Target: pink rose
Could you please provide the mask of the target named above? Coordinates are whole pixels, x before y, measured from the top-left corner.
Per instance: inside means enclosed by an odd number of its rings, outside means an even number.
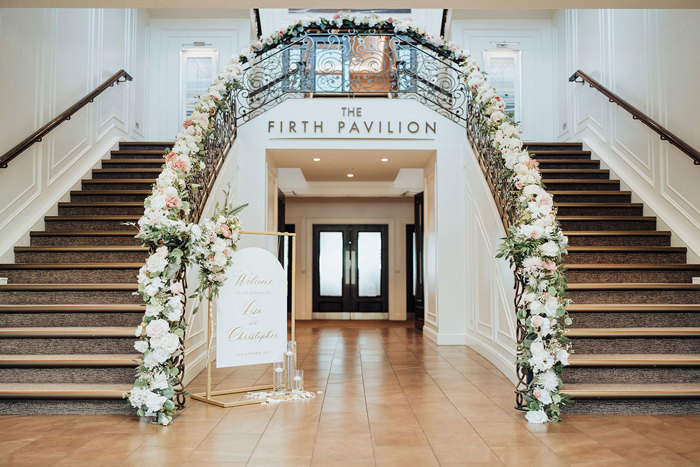
[[[557,270],[557,266],[554,261],[550,260],[546,260],[544,263],[544,269],[545,269],[551,273],[555,272]]]
[[[181,200],[178,196],[174,195],[168,195],[166,198],[166,208],[169,209],[175,207],[179,208],[181,205]]]
[[[221,232],[224,237],[226,238],[230,238],[232,235],[232,233],[229,227],[225,224],[221,224],[220,227]]]
[[[536,327],[541,327],[543,324],[544,326],[544,319],[542,316],[536,315],[531,318],[531,324]]]
[[[185,119],[184,125],[183,123],[184,128],[188,128],[191,124],[192,126],[192,119],[187,119],[186,121]]]
[[[175,159],[176,155],[175,153],[171,151],[170,153],[165,156],[165,158],[166,162],[171,161],[174,157]]]
[[[183,171],[187,170],[186,169],[186,163],[181,159],[176,159],[171,162],[171,166],[173,169],[177,169]]]

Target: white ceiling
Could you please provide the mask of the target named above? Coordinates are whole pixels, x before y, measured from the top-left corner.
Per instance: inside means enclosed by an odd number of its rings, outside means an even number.
[[[334,150],[268,149],[267,154],[270,161],[279,168],[297,168],[301,170],[307,182],[394,182],[401,168],[424,168],[434,155],[434,151],[426,150],[399,151],[395,150]],[[353,173],[354,177],[348,178],[347,173]],[[381,158],[388,158],[388,162],[382,162]],[[320,161],[312,160],[319,157]]]
[[[196,2],[189,0],[0,0],[0,7],[18,7],[22,8],[37,7],[47,8],[58,7],[87,8],[165,8],[230,9],[233,3],[229,0],[200,0]],[[574,8],[700,8],[700,0],[535,0],[493,0],[487,4],[493,9],[551,9]],[[234,5],[239,9],[262,8],[290,8],[289,2],[284,0],[237,0]],[[381,8],[436,8],[435,4],[429,0],[383,0]],[[296,8],[330,8],[345,9],[349,6],[347,0],[308,0],[302,5],[292,5]],[[481,0],[443,0],[439,8],[454,8],[483,10],[485,2]],[[352,8],[377,8],[376,0],[354,0]]]

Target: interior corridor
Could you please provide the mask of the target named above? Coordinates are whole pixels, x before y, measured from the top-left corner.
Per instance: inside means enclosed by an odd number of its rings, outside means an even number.
[[[553,465],[615,464],[690,465],[700,460],[698,416],[567,415],[561,424],[527,425],[519,412],[513,410],[513,386],[492,364],[465,346],[435,346],[414,329],[411,322],[367,321],[298,322],[297,333],[300,368],[304,369],[307,391],[320,392],[315,399],[223,409],[191,400],[169,428],[139,423],[134,416],[81,416],[49,415],[0,417],[0,464],[34,465],[264,465],[275,466],[298,465],[357,466],[390,465],[413,466],[448,465]],[[271,366],[262,365],[214,370],[215,390],[270,382]],[[200,374],[187,388],[190,392],[204,391],[205,373]]]

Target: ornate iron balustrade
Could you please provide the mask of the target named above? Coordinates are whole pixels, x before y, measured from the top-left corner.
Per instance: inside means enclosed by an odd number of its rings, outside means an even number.
[[[368,30],[360,32],[307,33],[290,42],[260,54],[244,71],[240,89],[236,89],[237,122],[240,126],[287,99],[311,97],[379,97],[415,99],[453,121],[466,126],[467,89],[458,68],[436,51],[423,47],[409,37],[386,32]]]

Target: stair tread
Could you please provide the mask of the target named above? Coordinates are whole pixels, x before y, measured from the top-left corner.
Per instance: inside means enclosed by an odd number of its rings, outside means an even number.
[[[165,145],[174,144],[174,142],[172,141],[120,141],[119,144],[122,145],[126,146],[137,145]]]
[[[141,356],[138,354],[37,354],[33,355],[25,354],[23,355],[0,355],[0,366],[38,366],[42,365],[65,366],[116,366],[135,365],[134,360]]]
[[[619,180],[597,179],[544,179],[543,177],[542,181],[545,185],[548,183],[580,183],[578,184],[586,183],[615,184],[619,183]]]
[[[631,191],[616,191],[594,190],[547,190],[552,196],[561,195],[604,195],[623,196],[627,196],[631,195]]]
[[[694,383],[645,384],[613,384],[604,383],[600,384],[564,384],[560,391],[575,397],[591,397],[610,398],[633,397],[695,397],[700,396],[700,384]]]
[[[29,252],[52,251],[70,252],[73,251],[148,251],[148,248],[141,246],[126,246],[121,245],[117,246],[67,246],[63,247],[59,246],[39,246],[15,247],[15,251],[20,252]]]
[[[643,312],[648,311],[687,312],[700,312],[700,304],[671,304],[667,303],[657,304],[644,303],[638,304],[598,304],[600,303],[589,304],[575,303],[567,306],[568,312],[575,311],[636,311]]]
[[[700,327],[628,327],[624,328],[567,328],[566,335],[570,337],[633,337],[637,336],[641,337],[652,336],[700,336]]]
[[[129,327],[13,327],[9,328],[0,328],[0,337],[20,337],[24,336],[39,337],[132,337],[135,339],[135,328]]]
[[[631,251],[654,252],[661,252],[665,251],[670,252],[686,252],[686,247],[656,246],[567,246],[567,251]]]
[[[571,290],[590,289],[598,290],[611,289],[654,289],[685,290],[700,290],[700,284],[684,283],[644,283],[641,282],[637,283],[571,283],[566,287]]]
[[[136,290],[139,284],[119,283],[11,283],[0,285],[0,291],[10,291],[51,290]]]
[[[30,232],[30,236],[50,236],[48,237],[57,236],[128,236],[135,237],[135,234],[133,230],[95,231],[90,231],[82,230],[80,231],[34,231]]]
[[[553,154],[575,154],[580,155],[582,154],[587,155],[591,154],[591,151],[585,150],[576,150],[554,149],[550,150],[529,150],[527,151],[533,154],[540,154],[544,155]]]
[[[593,221],[608,220],[634,220],[638,221],[643,220],[651,221],[652,220],[656,220],[656,216],[557,216],[557,220],[589,220]]]
[[[132,389],[133,385],[129,384],[114,384],[48,383],[0,383],[0,398],[11,398],[16,397],[21,398],[36,397],[78,399],[82,398],[117,399],[122,399],[122,394]]]
[[[578,353],[570,355],[569,362],[571,366],[639,366],[656,365],[660,366],[685,365],[700,365],[700,355],[696,354],[586,354]]]
[[[82,183],[121,183],[125,184],[132,183],[144,183],[152,184],[156,182],[156,179],[150,179],[142,178],[144,179],[130,178],[124,179],[88,179],[82,180]],[[82,192],[85,193],[85,191]]]
[[[652,263],[648,264],[640,263],[638,264],[634,263],[620,264],[612,263],[608,264],[588,263],[579,263],[577,264],[571,264],[567,265],[567,269],[571,270],[582,269],[628,269],[637,270],[653,269],[676,270],[692,270],[696,269],[700,270],[700,264],[690,264],[684,263],[672,264],[654,264]]]
[[[140,219],[141,215],[86,215],[64,216],[45,216],[44,221],[59,221],[82,220],[136,220]]]
[[[621,203],[599,202],[563,202],[559,203],[555,203],[556,206],[561,207],[643,207],[643,203]]]
[[[612,231],[596,231],[592,230],[590,231],[563,231],[563,234],[567,236],[671,236],[671,231],[649,231],[645,230],[639,231],[632,230]]]
[[[141,312],[145,311],[145,306],[134,304],[0,304],[0,312],[58,312],[65,311],[88,312]]]
[[[609,173],[609,169],[587,169],[567,168],[559,169],[539,169],[542,174],[550,173],[554,174],[561,173]]]
[[[66,269],[138,269],[142,267],[144,263],[91,263],[10,263],[4,264],[0,263],[0,269]]]
[[[557,146],[580,146],[583,144],[579,142],[572,142],[568,141],[564,142],[546,141],[547,142],[531,141],[523,141],[523,145],[528,146],[528,145]]]
[[[71,195],[117,195],[121,194],[142,195],[147,195],[151,194],[151,190],[75,190],[70,192]]]
[[[538,160],[539,165],[548,164],[568,163],[585,164],[591,164],[591,165],[600,163],[600,160],[584,159],[579,159],[562,158],[558,159],[548,159]]]
[[[143,207],[145,203],[141,202],[103,202],[59,202],[58,205],[60,207],[128,207]]]
[[[162,168],[105,168],[103,169],[93,169],[92,173],[153,173],[158,173],[162,172]]]

